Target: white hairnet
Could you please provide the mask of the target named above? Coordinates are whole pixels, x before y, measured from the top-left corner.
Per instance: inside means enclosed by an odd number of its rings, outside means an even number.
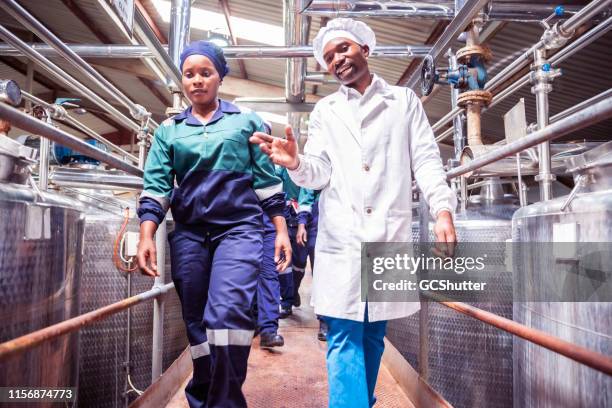
[[[326,26],[321,28],[313,41],[313,47],[314,55],[316,59],[323,68],[327,66],[323,57],[323,51],[326,44],[333,39],[341,37],[349,39],[361,45],[368,45],[371,54],[376,45],[376,39],[373,30],[367,25],[361,21],[357,21],[347,18],[337,18],[328,22]]]

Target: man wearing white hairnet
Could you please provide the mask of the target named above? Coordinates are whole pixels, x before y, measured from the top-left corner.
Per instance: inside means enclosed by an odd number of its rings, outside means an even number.
[[[437,146],[419,98],[410,89],[389,85],[379,76],[370,74],[367,61],[376,44],[374,32],[364,23],[339,17],[320,30],[313,43],[315,59],[341,82],[340,89],[317,103],[310,117],[308,138],[303,155],[299,154],[297,144],[290,128],[286,129],[286,140],[256,132],[251,138],[275,163],[286,167],[294,183],[309,189],[321,190],[319,206],[319,231],[315,251],[316,273],[313,278],[312,302],[318,315],[322,315],[329,326],[327,360],[329,388],[329,407],[372,407],[375,403],[374,390],[384,345],[383,341],[387,320],[408,316],[418,311],[419,302],[364,302],[361,298],[361,242],[411,242],[412,172],[430,207],[435,223],[434,232],[438,242],[455,243],[455,232],[452,215],[456,206],[456,197],[448,186]]]

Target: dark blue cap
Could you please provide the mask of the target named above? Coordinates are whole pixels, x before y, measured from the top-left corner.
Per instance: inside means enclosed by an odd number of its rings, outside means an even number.
[[[223,53],[223,50],[218,46],[211,42],[200,40],[191,43],[185,47],[180,56],[180,65],[179,67],[181,71],[184,63],[187,58],[192,55],[202,55],[207,57],[213,64],[221,79],[229,73],[229,68]]]

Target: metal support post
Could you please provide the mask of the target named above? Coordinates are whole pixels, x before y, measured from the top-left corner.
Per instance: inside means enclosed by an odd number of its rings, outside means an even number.
[[[429,349],[429,325],[428,300],[424,298],[420,298],[419,325],[419,348],[418,369],[420,377],[427,382],[429,367],[428,361]],[[429,211],[429,207],[422,191],[419,191],[419,246],[424,247],[420,250],[422,254],[427,248],[429,240],[429,222],[430,218]]]
[[[460,160],[462,151],[465,146],[465,127],[466,119],[464,114],[458,114],[453,120],[453,135],[455,159]],[[451,93],[451,106],[453,110],[458,107],[457,101],[460,91],[452,85],[450,85]],[[449,66],[450,70],[456,70],[458,65],[456,56],[455,55],[450,48],[447,53]]]
[[[161,376],[163,369],[163,331],[164,309],[164,297],[160,296],[154,299],[153,306],[153,324],[152,347],[152,381],[156,381]],[[155,279],[153,288],[163,287],[165,280],[165,253],[167,234],[167,229],[166,218],[158,226],[155,237],[157,257],[157,269],[158,275]]]

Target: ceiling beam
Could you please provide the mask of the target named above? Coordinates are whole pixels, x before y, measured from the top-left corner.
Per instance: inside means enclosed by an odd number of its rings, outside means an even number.
[[[135,4],[138,9],[147,22],[158,39],[162,44],[168,44],[168,40],[162,31],[157,25],[149,13],[146,9],[142,4],[140,0],[135,0]]]
[[[438,21],[433,28],[428,37],[424,43],[424,45],[430,45],[435,43],[440,37],[448,25],[450,21]],[[422,61],[418,59],[413,59],[398,80],[396,85],[400,85],[408,79],[412,75],[414,71],[418,69]]]
[[[236,36],[234,35],[230,18],[231,14],[229,7],[228,0],[219,0],[219,2],[223,11],[230,36],[231,44],[235,46],[239,45],[238,41]],[[245,63],[243,59],[239,59],[237,60],[240,70],[242,79],[248,79],[248,75]]]
[[[107,44],[112,44],[113,42],[111,38],[98,28],[96,22],[91,19],[79,5],[73,0],[61,0],[64,5],[96,36],[100,42]],[[156,88],[153,83],[142,78],[138,77],[137,79],[166,107],[170,104],[169,100]]]

